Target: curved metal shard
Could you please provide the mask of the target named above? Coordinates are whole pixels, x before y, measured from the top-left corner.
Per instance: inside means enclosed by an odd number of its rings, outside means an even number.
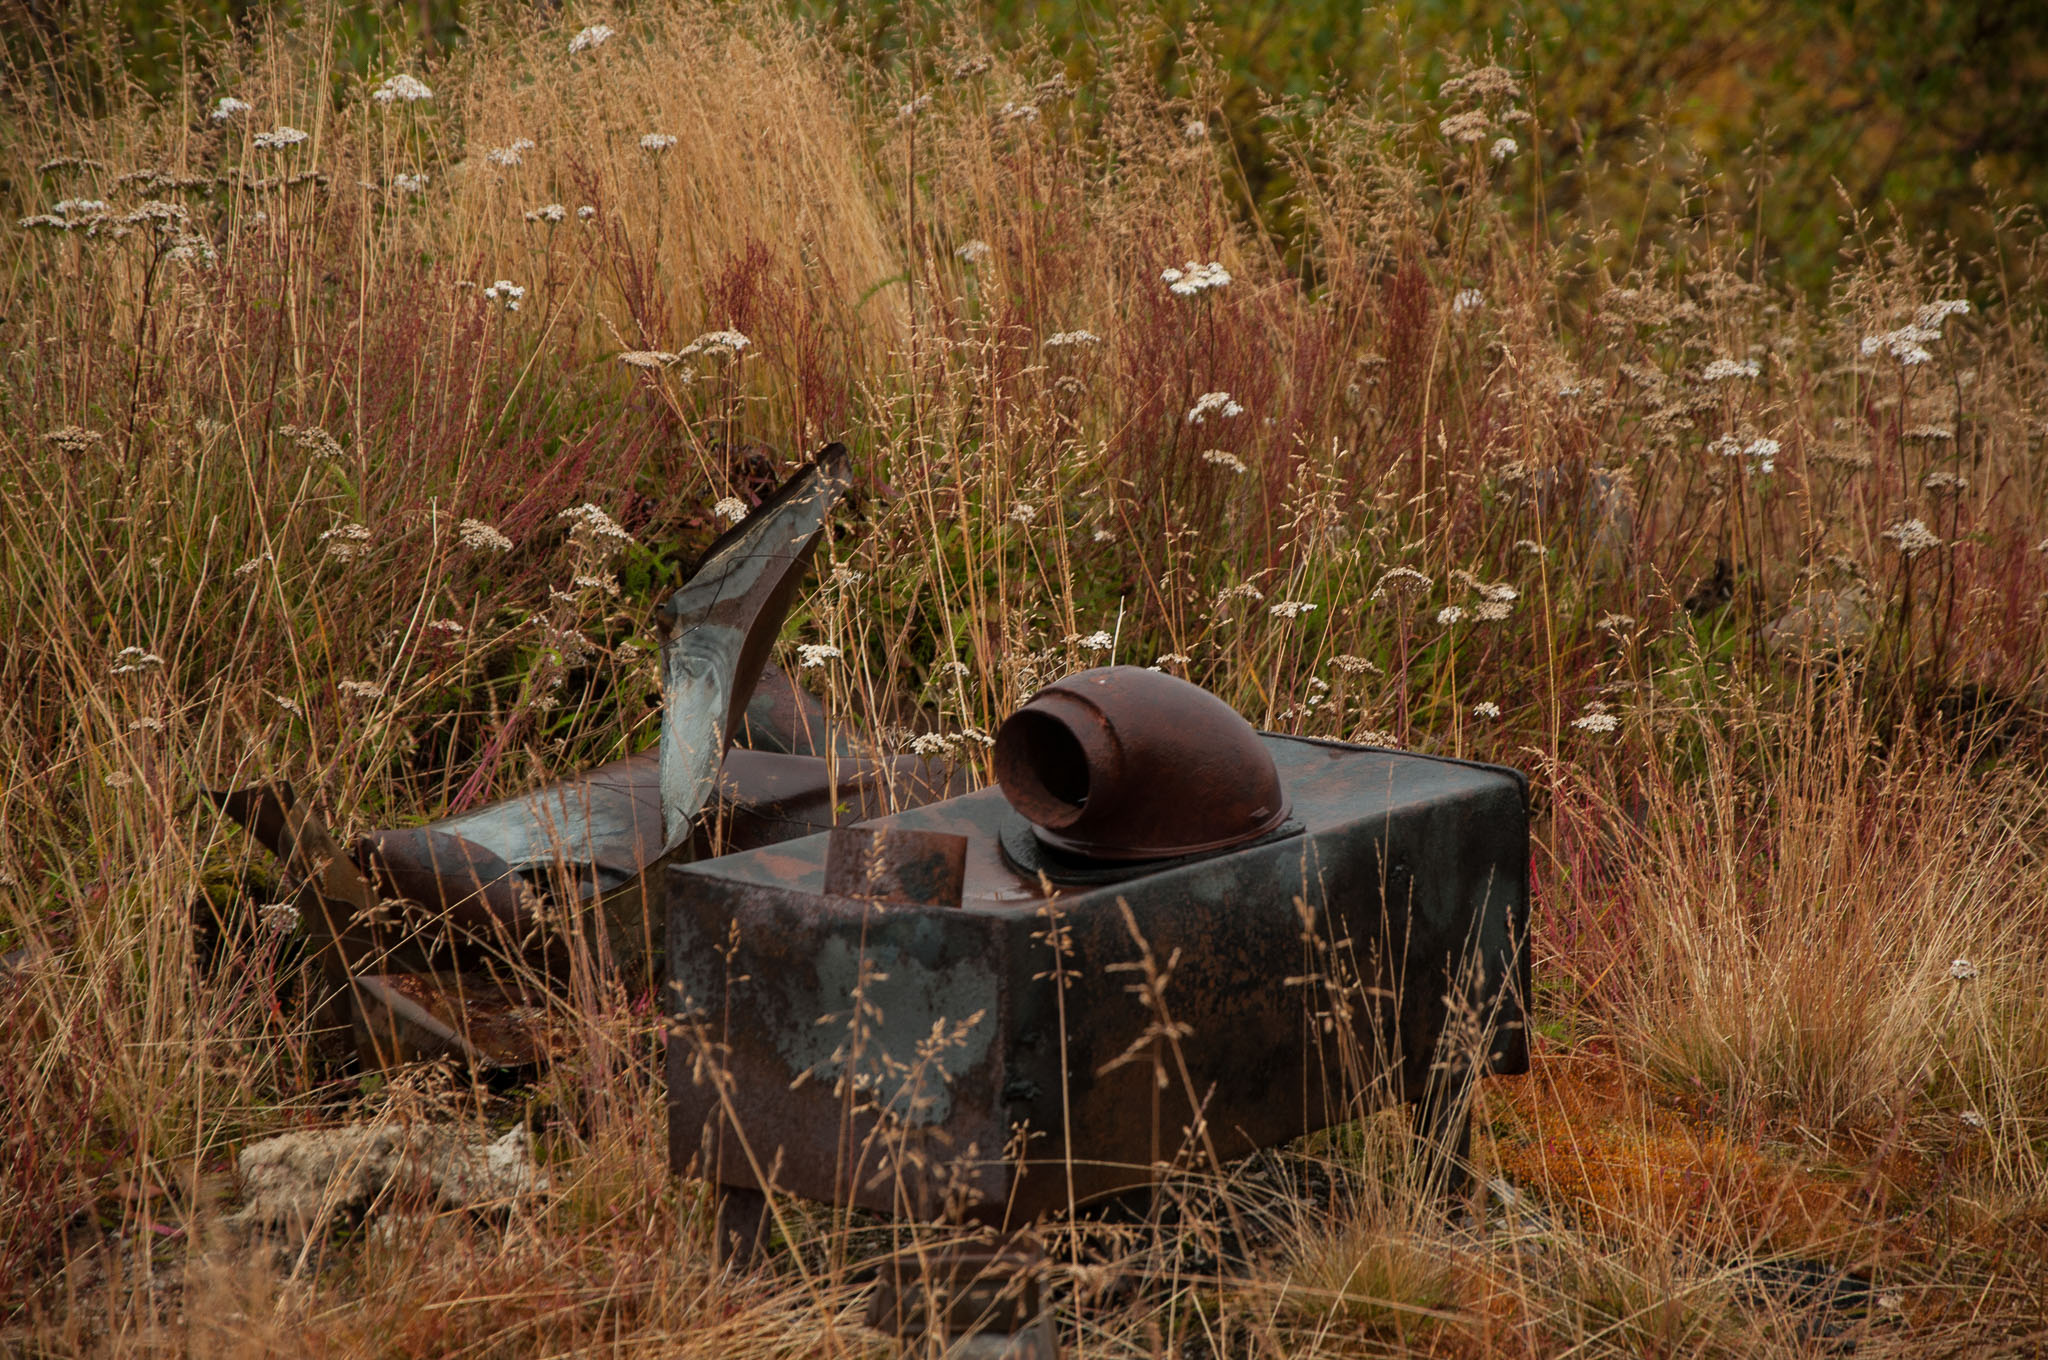
[[[662,611],[669,638],[663,648],[664,714],[659,750],[664,853],[672,852],[689,839],[696,818],[713,791],[729,735],[738,730],[745,708],[831,510],[851,482],[844,445],[835,443],[708,550],[690,579],[669,600]]]

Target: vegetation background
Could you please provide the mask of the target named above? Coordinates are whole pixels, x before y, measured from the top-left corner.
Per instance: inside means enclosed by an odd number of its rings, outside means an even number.
[[[2048,1341],[2048,453],[2041,220],[2047,18],[1998,4],[1143,7],[673,5],[456,9],[12,4],[0,91],[0,694],[0,1345],[30,1353],[866,1353],[861,1272],[887,1232],[792,1205],[771,1267],[741,1278],[714,1269],[700,1189],[665,1174],[648,998],[619,994],[573,1012],[577,1056],[512,1092],[429,1071],[369,1082],[325,1067],[308,1041],[297,936],[259,909],[285,890],[193,790],[280,773],[313,790],[340,832],[445,814],[645,746],[654,735],[653,608],[725,517],[826,437],[853,445],[863,491],[784,641],[824,649],[803,679],[878,738],[982,771],[982,737],[1038,683],[1111,656],[1186,673],[1268,727],[1518,764],[1537,789],[1539,1069],[1482,1096],[1478,1218],[1451,1229],[1412,1184],[1380,1112],[1262,1167],[1192,1167],[1132,1223],[1052,1234],[1061,1334],[1078,1354],[2037,1354]],[[235,1150],[270,1133],[347,1121],[532,1124],[552,1189],[485,1213],[360,1211],[284,1253],[230,1230]],[[631,542],[572,532],[590,504]]]

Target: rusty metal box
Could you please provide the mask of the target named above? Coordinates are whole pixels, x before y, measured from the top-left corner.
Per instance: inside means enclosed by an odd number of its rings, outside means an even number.
[[[1161,1167],[1202,1155],[1229,1158],[1356,1116],[1359,1087],[1383,1080],[1390,1095],[1419,1101],[1435,1081],[1526,1070],[1528,851],[1525,780],[1513,770],[1345,744],[1262,734],[1292,808],[1279,832],[1232,852],[1086,882],[1050,883],[1016,866],[1017,814],[993,787],[866,824],[965,837],[964,887],[958,905],[914,906],[826,894],[827,834],[670,869],[666,952],[673,1014],[668,1049],[671,1164],[721,1182],[922,1217],[946,1211],[1013,1223],[1152,1181]]]

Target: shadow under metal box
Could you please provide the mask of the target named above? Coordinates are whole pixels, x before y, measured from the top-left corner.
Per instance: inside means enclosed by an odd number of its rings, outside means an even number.
[[[877,850],[951,846],[957,876],[938,906],[826,889],[835,832],[671,869],[666,943],[673,1012],[668,1058],[671,1165],[733,1187],[765,1189],[910,1216],[951,1212],[1011,1224],[1153,1181],[1163,1167],[1210,1156],[1228,1159],[1356,1116],[1359,1086],[1386,1079],[1394,1096],[1422,1102],[1436,1085],[1461,1090],[1478,1071],[1526,1072],[1527,829],[1525,780],[1514,770],[1323,741],[1259,734],[1285,795],[1286,821],[1248,845],[1188,861],[1129,866],[1036,865],[1061,882],[1031,872],[1030,828],[996,788],[874,820]],[[1153,796],[1196,796],[1168,785]]]

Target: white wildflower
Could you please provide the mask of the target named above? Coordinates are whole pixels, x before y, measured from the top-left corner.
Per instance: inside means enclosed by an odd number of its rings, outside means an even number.
[[[1467,288],[1458,292],[1453,299],[1452,309],[1455,315],[1482,309],[1485,304],[1485,296],[1479,289]]]
[[[241,114],[249,112],[253,106],[246,101],[232,96],[222,96],[216,103],[210,115],[212,122],[223,123]]]
[[[317,540],[325,545],[326,556],[341,561],[350,561],[362,556],[367,550],[373,538],[372,531],[361,523],[345,522],[324,531]]]
[[[1044,347],[1049,349],[1062,347],[1099,344],[1101,340],[1100,336],[1088,330],[1061,331],[1048,337],[1044,342]]]
[[[998,118],[1004,121],[1013,121],[1036,122],[1040,116],[1039,107],[1033,103],[1020,103],[1007,100],[997,111]]]
[[[1207,123],[1202,118],[1190,118],[1183,123],[1182,128],[1184,139],[1190,143],[1200,143],[1208,137],[1209,131]]]
[[[1022,525],[1028,525],[1034,522],[1037,516],[1038,512],[1036,507],[1027,502],[1020,501],[1013,504],[1008,513],[1009,519]]]
[[[1213,261],[1204,264],[1190,259],[1182,268],[1168,268],[1162,271],[1161,277],[1175,295],[1185,297],[1194,296],[1206,290],[1225,287],[1233,282],[1232,276],[1219,262]]]
[[[1111,633],[1099,630],[1078,639],[1078,646],[1085,650],[1097,652],[1109,651],[1114,645],[1115,639]]]
[[[1753,359],[1738,360],[1726,358],[1717,358],[1706,365],[1702,371],[1702,379],[1709,382],[1718,382],[1735,378],[1752,379],[1760,376],[1760,365]]]
[[[572,520],[571,534],[585,537],[593,543],[608,539],[627,544],[633,541],[630,535],[599,507],[587,503],[558,512],[557,519]]]
[[[104,436],[101,432],[89,430],[72,424],[47,431],[43,439],[64,454],[75,457],[84,453],[103,442]]]
[[[930,733],[915,735],[909,744],[912,754],[925,759],[957,757],[960,744],[959,738]]]
[[[1952,980],[1959,982],[1965,982],[1977,979],[1980,974],[1979,968],[1969,959],[1960,957],[1953,960],[1949,969],[1949,975]]]
[[[1927,474],[1922,483],[1923,489],[1937,495],[1956,495],[1967,489],[1970,483],[1966,475],[1946,470],[1935,470]]]
[[[1506,583],[1491,584],[1479,583],[1474,587],[1482,599],[1493,602],[1510,603],[1519,598],[1519,592],[1516,587]]]
[[[253,145],[259,149],[280,150],[303,143],[310,140],[310,134],[298,129],[280,124],[275,130],[256,134],[253,139]]]
[[[241,563],[233,569],[233,575],[239,578],[247,578],[263,568],[266,564],[273,563],[275,559],[272,553],[266,551],[258,556]]]
[[[338,682],[337,690],[343,697],[366,701],[378,699],[384,696],[384,687],[376,682],[350,679]]]
[[[1575,728],[1595,734],[1608,734],[1618,730],[1619,720],[1611,713],[1603,711],[1594,711],[1575,719],[1570,724]]]
[[[934,96],[928,92],[898,106],[898,120],[906,122],[913,121],[921,113],[930,106]]]
[[[1954,431],[1946,426],[1931,424],[1923,424],[1906,428],[1902,432],[1902,439],[1924,442],[1945,442],[1954,440]]]
[[[1415,594],[1419,595],[1428,591],[1433,585],[1432,578],[1411,568],[1395,567],[1385,571],[1376,583],[1370,598],[1377,600],[1385,599],[1390,595]]]
[[[430,177],[425,173],[411,173],[401,172],[394,175],[392,180],[393,186],[402,192],[415,195],[423,193],[430,183]]]
[[[72,198],[61,200],[53,205],[52,212],[60,217],[79,218],[101,215],[109,211],[109,205],[106,201],[86,198]]]
[[[1893,540],[1899,552],[1908,559],[1941,544],[1941,540],[1929,530],[1922,519],[1913,518],[1894,525],[1882,532],[1881,536]]]
[[[272,693],[268,696],[282,709],[293,716],[303,719],[305,715],[303,709],[296,699]]]
[[[498,279],[489,287],[483,290],[483,296],[490,301],[502,301],[504,308],[509,312],[515,312],[519,310],[527,289],[506,279]]]
[[[686,356],[701,353],[714,356],[729,357],[748,347],[752,342],[745,334],[733,329],[724,329],[701,334],[681,351],[681,355]]]
[[[507,146],[492,149],[486,153],[486,160],[493,165],[507,168],[519,166],[523,163],[523,153],[534,145],[530,140],[521,139]]]
[[[1497,163],[1504,162],[1517,154],[1519,150],[1517,142],[1511,137],[1503,136],[1493,142],[1488,153],[1491,160]]]
[[[1977,1110],[1965,1110],[1959,1116],[1960,1122],[1973,1131],[1983,1131],[1987,1125],[1986,1118]]]
[[[458,524],[457,535],[458,541],[464,548],[477,551],[509,552],[514,545],[511,540],[496,528],[488,523],[474,518],[465,518]]]
[[[607,595],[616,596],[620,593],[620,586],[616,576],[609,572],[595,572],[573,575],[570,583],[573,590],[598,590]]]
[[[374,90],[371,96],[374,101],[387,106],[397,102],[415,102],[429,100],[434,96],[432,90],[420,80],[408,73],[400,73],[387,79]]]
[[[1546,545],[1531,539],[1518,539],[1513,546],[1516,551],[1539,558],[1548,557],[1549,550]]]
[[[1217,413],[1223,418],[1235,418],[1243,414],[1244,408],[1226,391],[1214,391],[1201,394],[1186,415],[1187,424],[1204,424],[1209,414]]]
[[[1293,620],[1317,609],[1318,605],[1313,602],[1294,600],[1282,600],[1269,606],[1268,612],[1271,616],[1289,620]]]
[[[1203,461],[1241,475],[1247,472],[1247,467],[1241,459],[1233,454],[1221,449],[1209,449],[1200,454]]]
[[[617,356],[620,362],[630,367],[646,370],[656,370],[675,363],[683,356],[672,352],[662,351],[635,350],[622,352]]]
[[[650,132],[640,139],[639,144],[642,150],[655,155],[663,154],[675,146],[678,140],[675,135],[658,132]]]
[[[1488,599],[1474,607],[1473,618],[1480,622],[1500,622],[1510,617],[1513,607],[1511,601]]]
[[[1498,719],[1501,715],[1502,711],[1497,703],[1490,701],[1483,701],[1474,705],[1471,711],[1473,716],[1482,719]]]
[[[1091,541],[1095,543],[1110,543],[1116,541],[1116,533],[1105,526],[1097,525],[1091,533]]]
[[[595,217],[597,209],[592,205],[586,204],[578,207],[576,214],[579,220],[587,222]]]
[[[823,666],[827,661],[840,659],[843,654],[840,648],[826,644],[800,644],[797,649],[800,668],[817,668]]]
[[[266,929],[282,934],[289,934],[300,925],[301,915],[297,907],[287,901],[261,905],[257,909],[256,914],[259,924]]]
[[[117,790],[132,786],[136,781],[135,776],[125,771],[111,771],[103,777],[103,785]]]
[[[1436,621],[1439,625],[1446,626],[1454,625],[1464,620],[1466,613],[1465,609],[1456,605],[1449,605],[1440,609],[1436,616]]]
[[[1160,667],[1171,666],[1185,667],[1191,663],[1192,658],[1188,654],[1176,652],[1169,652],[1159,656],[1155,664]]]
[[[130,646],[122,649],[116,654],[110,666],[110,673],[116,675],[136,673],[162,667],[165,663],[161,656],[138,647]]]
[[[573,56],[600,47],[614,36],[614,31],[609,26],[600,23],[583,28],[572,37],[568,45],[568,54]]]
[[[735,524],[747,517],[748,507],[739,497],[727,496],[717,501],[713,507],[713,514]]]
[[[1916,312],[1913,324],[1923,330],[1933,332],[1937,338],[1946,319],[1953,315],[1968,315],[1972,309],[1969,301],[1957,299],[1937,301],[1923,306]]]
[[[979,265],[989,257],[991,249],[987,242],[976,238],[966,242],[956,249],[954,253],[958,259],[971,265]]]
[[[1379,673],[1380,668],[1367,659],[1349,654],[1341,654],[1332,658],[1330,664],[1341,673],[1347,676],[1369,673]]]
[[[1483,111],[1471,110],[1450,116],[1439,123],[1439,133],[1449,142],[1467,144],[1473,144],[1485,140],[1492,127],[1492,121]]]
[[[1753,440],[1741,450],[1743,455],[1753,463],[1756,471],[1765,474],[1774,472],[1776,455],[1780,452],[1781,446],[1778,440],[1766,437],[1761,437]]]
[[[544,222],[552,224],[558,224],[564,221],[567,215],[565,207],[558,203],[551,203],[528,211],[524,215],[524,220],[531,222]]]
[[[450,637],[460,636],[467,631],[465,625],[456,620],[443,618],[431,620],[425,625],[427,631],[441,633]]]
[[[1401,742],[1396,734],[1377,729],[1364,729],[1354,734],[1355,743],[1365,746],[1397,750],[1401,749]]]

